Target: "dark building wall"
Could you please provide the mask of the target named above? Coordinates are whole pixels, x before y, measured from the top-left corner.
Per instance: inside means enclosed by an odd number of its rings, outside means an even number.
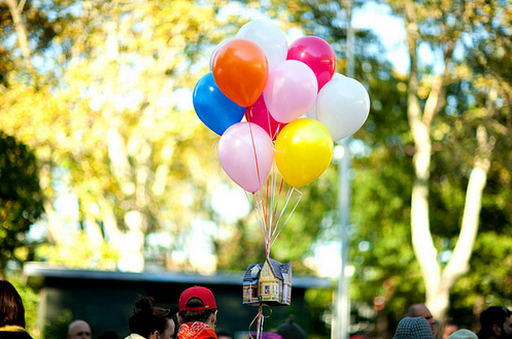
[[[94,338],[107,330],[115,330],[124,337],[129,334],[128,319],[133,313],[133,306],[139,295],[150,296],[155,299],[155,305],[171,309],[177,313],[179,296],[183,290],[196,284],[208,287],[214,293],[219,311],[218,328],[235,332],[256,331],[256,322],[252,322],[258,314],[258,307],[243,304],[242,284],[243,272],[211,276],[191,275],[167,273],[158,274],[152,273],[127,273],[46,269],[36,265],[24,269],[28,284],[41,291],[40,316],[40,324],[53,323],[69,309],[72,313],[74,319],[83,319],[90,323]],[[329,286],[329,282],[324,279],[315,278],[307,280],[294,277],[295,281],[292,286],[292,301],[290,306],[274,306],[262,308],[265,316],[265,330],[269,330],[284,322],[288,315],[293,314],[298,324],[307,324],[307,306],[304,299],[305,292],[308,288],[317,287],[324,288]],[[308,331],[307,325],[304,330]]]

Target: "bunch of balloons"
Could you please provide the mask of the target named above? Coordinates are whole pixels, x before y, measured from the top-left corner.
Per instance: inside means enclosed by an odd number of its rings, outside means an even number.
[[[323,39],[313,36],[301,37],[288,46],[285,34],[272,20],[258,19],[249,22],[240,28],[235,37],[224,40],[213,51],[210,61],[210,71],[197,82],[193,92],[193,103],[197,115],[206,126],[219,135],[218,152],[219,161],[226,174],[246,191],[253,193],[261,189],[275,164],[284,181],[291,187],[301,187],[318,178],[327,168],[331,161],[334,141],[338,141],[355,133],[365,122],[369,113],[370,101],[368,93],[363,85],[356,80],[335,72],[336,68],[336,56],[331,46]]]

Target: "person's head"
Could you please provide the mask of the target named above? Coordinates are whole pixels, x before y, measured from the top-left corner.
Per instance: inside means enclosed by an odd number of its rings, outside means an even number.
[[[404,317],[398,324],[397,328],[394,335],[393,339],[432,339],[434,338],[431,327],[429,323],[425,318],[421,317]]]
[[[208,288],[196,285],[196,286],[191,287],[182,292],[179,299],[179,307],[178,320],[180,324],[196,321],[205,322],[213,328],[216,326],[218,310],[213,293]]]
[[[83,320],[75,320],[70,323],[68,327],[67,338],[68,339],[90,339],[91,337],[91,329],[88,323]]]
[[[278,334],[285,339],[306,339],[307,337],[306,332],[298,325],[294,322],[294,317],[290,316],[286,321],[285,323],[281,325],[277,328],[276,333]]]
[[[448,339],[450,335],[459,329],[459,326],[452,320],[448,320],[443,324],[442,329],[443,330],[442,337],[444,339]]]
[[[481,313],[480,318],[481,329],[477,334],[480,339],[497,338],[507,339],[512,338],[512,312],[504,307],[494,306],[488,308]]]
[[[13,285],[9,281],[5,280],[0,280],[0,327],[10,325],[14,325],[19,326],[25,328],[25,312],[22,300],[19,294]]]
[[[420,317],[426,319],[430,326],[433,334],[436,330],[436,322],[432,315],[430,311],[425,305],[420,303],[421,304],[415,304],[410,307],[409,308],[405,313],[405,317]]]
[[[448,339],[478,339],[478,336],[473,332],[469,330],[465,329],[460,329],[455,331],[449,335]]]
[[[134,309],[134,315],[129,318],[129,328],[132,333],[135,333],[145,338],[152,339],[156,338],[165,339],[172,339],[175,332],[176,325],[172,317],[170,310],[153,306],[153,298],[140,296],[138,300],[136,301]]]

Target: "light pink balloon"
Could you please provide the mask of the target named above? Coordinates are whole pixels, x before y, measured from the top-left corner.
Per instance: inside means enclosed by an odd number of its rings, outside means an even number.
[[[295,60],[302,61],[312,69],[318,81],[318,90],[320,90],[332,77],[335,72],[336,66],[336,57],[333,49],[326,41],[321,38],[313,36],[304,36],[293,42],[289,47],[287,58],[289,60]]]
[[[222,168],[231,179],[245,190],[253,193],[259,190],[265,182],[271,170],[274,158],[274,153],[272,140],[267,132],[261,127],[253,123],[247,122],[240,122],[231,126],[223,133],[218,144],[218,155]]]
[[[318,88],[317,80],[311,68],[302,62],[295,60],[287,60],[278,64],[270,70],[269,77],[263,93],[266,105],[270,113],[276,121],[283,123],[288,123],[298,118],[306,113],[315,102]]]

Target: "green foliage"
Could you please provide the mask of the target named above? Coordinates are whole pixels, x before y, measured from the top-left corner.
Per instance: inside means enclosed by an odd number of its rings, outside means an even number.
[[[30,243],[26,239],[25,233],[29,230],[31,224],[35,222],[41,214],[43,209],[35,156],[25,144],[19,142],[13,137],[0,132],[0,187],[0,275],[3,274],[7,260],[11,258],[19,261],[23,261],[31,258],[33,250],[28,247]]]
[[[83,230],[78,233],[74,234],[69,238],[67,243],[56,246],[48,243],[40,245],[36,251],[36,260],[43,261],[62,267],[66,267],[72,269],[87,269],[94,267],[100,270],[116,270],[116,263],[118,258],[118,254],[116,250],[106,242],[102,242],[99,244],[95,243]]]
[[[21,277],[17,275],[9,275],[7,278],[8,281],[12,283],[20,295],[25,309],[25,313],[26,329],[31,335],[34,339],[38,339],[40,334],[38,327],[38,319],[37,315],[38,313],[39,295],[35,292],[23,282]]]
[[[64,310],[61,316],[58,317],[53,323],[49,323],[45,324],[41,339],[65,338],[67,336],[68,328],[69,324],[74,320],[72,312],[69,310]]]
[[[308,310],[309,316],[307,320],[309,322],[308,327],[316,330],[310,334],[309,338],[326,338],[330,336],[330,328],[326,327],[325,324],[328,317],[333,315],[332,304],[333,306],[333,289],[308,289],[305,295],[305,299],[308,306]]]

